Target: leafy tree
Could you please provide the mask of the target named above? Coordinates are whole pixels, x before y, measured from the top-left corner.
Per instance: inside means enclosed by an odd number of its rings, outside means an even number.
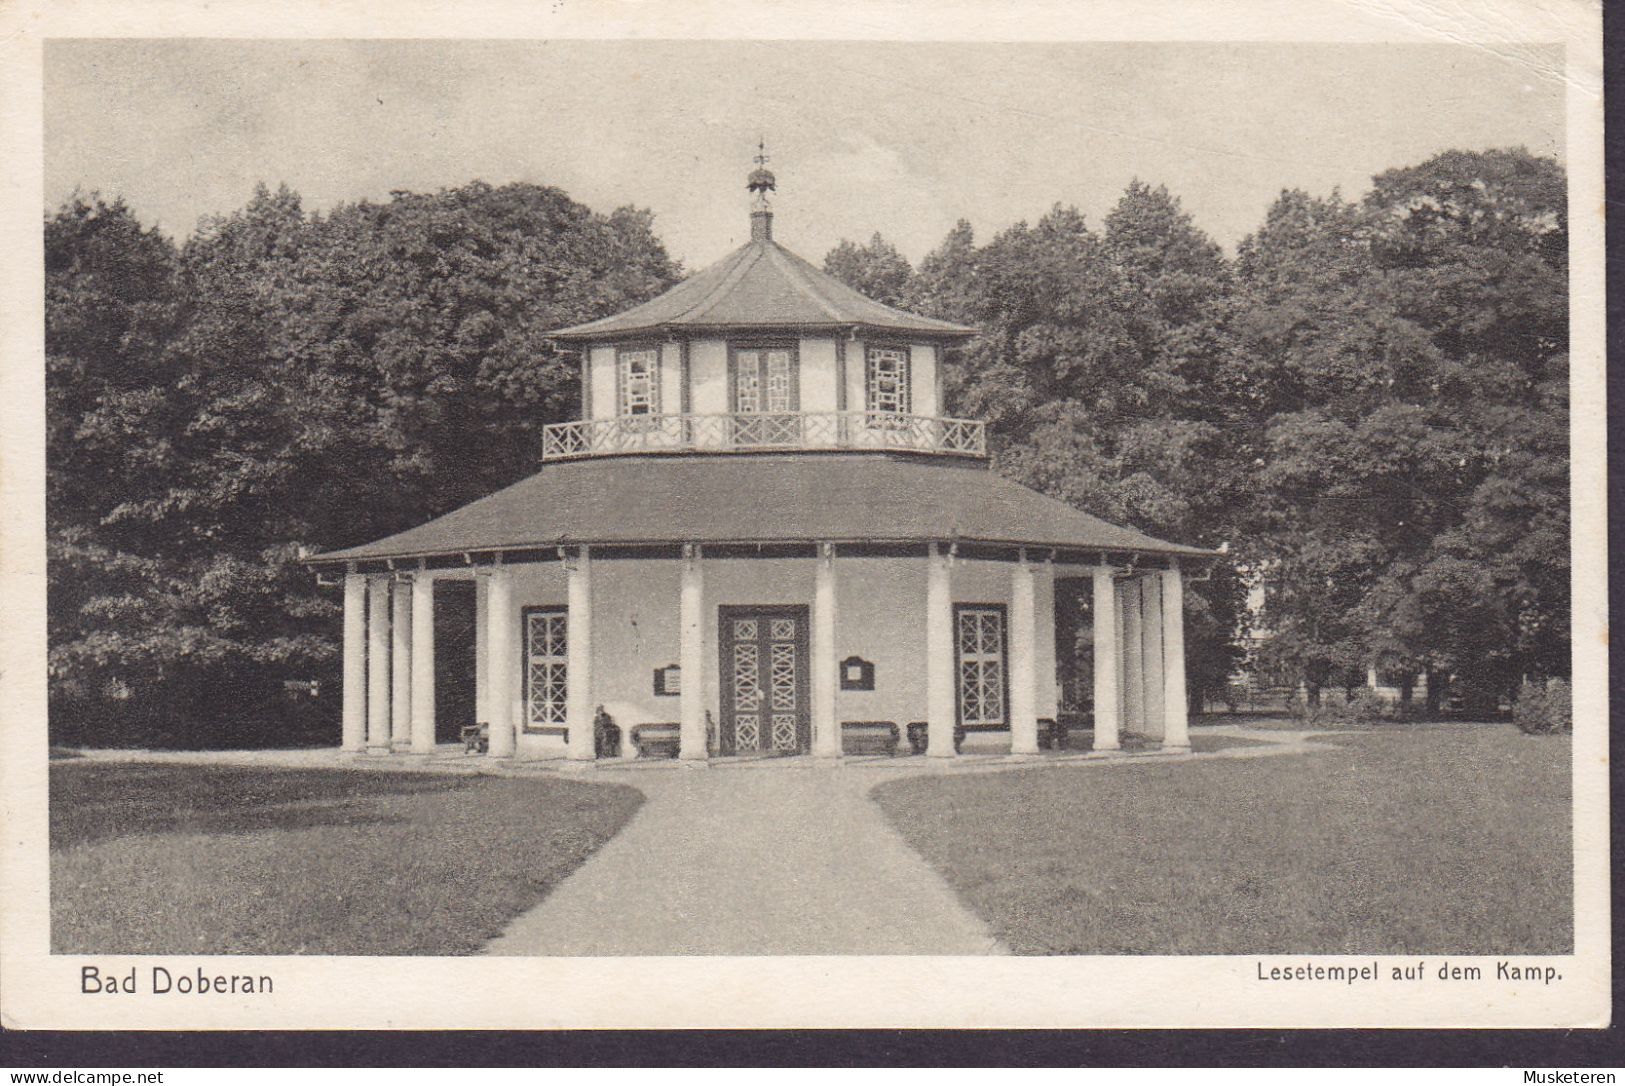
[[[455,507],[535,470],[540,460],[540,427],[574,408],[576,364],[548,349],[543,332],[635,304],[671,284],[678,271],[652,233],[649,214],[631,208],[598,216],[553,188],[473,185],[430,195],[396,193],[388,203],[347,205],[324,217],[306,216],[295,193],[260,188],[239,213],[206,222],[170,267],[184,314],[154,344],[162,373],[136,382],[140,396],[161,406],[163,418],[114,435],[111,447],[159,463],[147,476],[100,479],[73,469],[74,484],[94,490],[99,515],[53,567],[53,596],[80,620],[53,636],[57,691],[75,707],[53,719],[181,743],[242,741],[281,711],[283,678],[336,680],[337,603],[297,561],[305,553],[376,538]],[[74,270],[86,263],[73,234],[63,241],[64,293],[85,289]],[[50,328],[74,329],[74,312],[54,302],[47,307]]]
[[[1395,672],[1427,670],[1433,700],[1451,673],[1484,708],[1511,690],[1521,675],[1565,675],[1568,667],[1566,236],[1563,176],[1556,164],[1518,151],[1449,152],[1421,165],[1380,175],[1362,205],[1286,192],[1239,254],[1236,339],[1224,378],[1257,470],[1244,547],[1253,569],[1263,572],[1274,654],[1300,669],[1312,687],[1376,666]]]
[[[877,231],[866,246],[858,246],[845,238],[825,256],[824,271],[868,297],[888,305],[900,306],[909,293],[915,274],[908,261]]]
[[[979,248],[968,224],[962,222],[923,264],[907,303],[927,313],[976,325],[983,333],[944,367],[950,409],[988,421],[997,470],[1079,508],[1168,538],[1217,547],[1229,538],[1228,499],[1237,492],[1225,432],[1214,412],[1210,373],[1224,345],[1228,275],[1221,252],[1192,223],[1167,190],[1134,183],[1107,219],[1104,236],[1092,232],[1076,209],[1057,206],[1035,224],[1018,223]],[[1188,593],[1187,640],[1192,701],[1224,687],[1236,661],[1235,635],[1240,586],[1227,569]]]

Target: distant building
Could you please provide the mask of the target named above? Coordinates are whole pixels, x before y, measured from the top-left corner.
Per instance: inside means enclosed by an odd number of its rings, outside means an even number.
[[[1054,605],[1058,579],[1080,578],[1093,602],[1095,748],[1115,749],[1122,729],[1187,748],[1182,566],[1211,554],[1110,525],[991,472],[982,422],[942,417],[939,374],[944,352],[977,332],[882,305],[846,287],[772,240],[771,175],[761,167],[748,180],[754,199],[749,243],[653,300],[619,314],[552,334],[581,353],[583,418],[545,428],[542,470],[519,483],[404,533],[310,560],[317,569],[344,572],[343,748],[426,753],[435,745],[433,609],[438,582],[474,580],[476,698],[493,757],[594,759],[596,722],[609,717],[620,730],[664,724],[684,760],[766,753],[841,756],[843,722],[891,722],[905,735],[911,723],[930,756],[954,757],[956,730],[1005,734],[1014,753],[1037,751],[1040,720],[1058,713]]]

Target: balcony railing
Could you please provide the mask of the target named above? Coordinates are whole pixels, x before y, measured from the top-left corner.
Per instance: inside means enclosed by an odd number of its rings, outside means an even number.
[[[981,421],[876,412],[857,411],[751,414],[653,415],[596,419],[547,425],[543,433],[543,458],[549,460],[624,453],[785,451],[845,449],[910,451],[980,457],[986,457],[985,427]]]

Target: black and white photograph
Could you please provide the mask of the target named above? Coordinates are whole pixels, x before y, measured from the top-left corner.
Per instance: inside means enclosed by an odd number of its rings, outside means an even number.
[[[924,6],[838,5],[769,34],[766,11],[719,30],[732,5],[525,12],[521,22],[392,28],[378,6],[279,31],[266,26],[35,34],[38,160],[5,195],[21,307],[6,310],[10,474],[7,575],[6,816],[5,916],[9,1024],[167,1028],[797,1025],[1604,1025],[1608,1021],[1606,583],[1602,439],[1599,8],[1508,4],[1524,41],[1367,16],[1321,40],[1214,12],[1176,33],[1147,6],[1106,33],[1090,4],[1027,39],[989,27],[934,33]]]

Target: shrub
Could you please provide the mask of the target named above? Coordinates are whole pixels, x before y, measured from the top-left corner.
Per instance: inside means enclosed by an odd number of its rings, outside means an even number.
[[[1529,683],[1522,688],[1513,706],[1513,717],[1519,728],[1527,734],[1551,734],[1566,733],[1572,731],[1572,692],[1569,683],[1561,679],[1550,679],[1543,685]]]
[[[1329,727],[1343,727],[1419,720],[1423,715],[1423,708],[1415,703],[1406,704],[1383,697],[1369,688],[1359,687],[1346,696],[1334,691],[1325,691],[1318,705],[1311,706],[1294,701],[1293,713],[1306,724]]]

